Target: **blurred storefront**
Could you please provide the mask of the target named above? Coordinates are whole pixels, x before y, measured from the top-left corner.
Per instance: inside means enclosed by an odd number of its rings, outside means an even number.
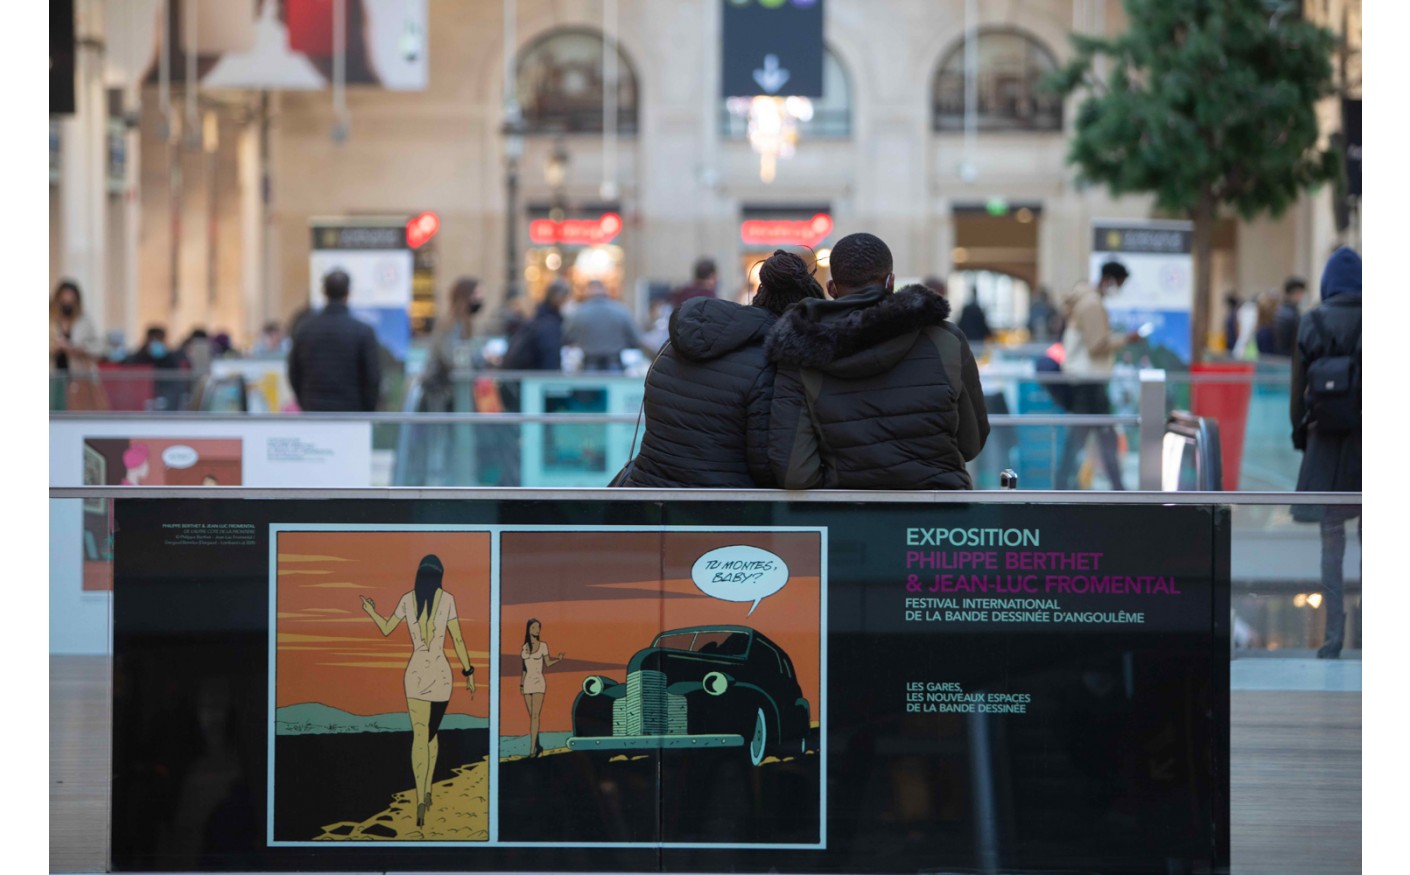
[[[1120,0],[1026,0],[1022,3],[910,0],[827,2],[823,94],[795,113],[786,145],[765,183],[746,105],[719,96],[721,0],[501,0],[374,0],[205,3],[198,0],[76,0],[78,112],[51,125],[51,278],[78,276],[103,323],[135,337],[146,323],[164,322],[178,338],[198,325],[248,343],[267,320],[286,321],[308,302],[312,218],[437,215],[437,238],[417,258],[411,324],[425,330],[457,276],[479,277],[492,313],[512,286],[533,301],[556,275],[579,287],[594,278],[636,307],[644,289],[684,283],[697,256],[715,258],[721,290],[743,290],[751,267],[775,248],[766,237],[826,215],[826,234],[787,242],[820,251],[853,230],[872,230],[891,245],[901,277],[984,273],[988,308],[1003,320],[1023,318],[1027,301],[996,301],[1044,286],[1056,291],[1086,277],[1093,220],[1153,217],[1150,201],[1079,188],[1064,160],[1075,108],[1038,92],[1038,79],[1069,59],[1071,33],[1115,33],[1125,26]],[[1325,189],[1304,198],[1280,218],[1225,222],[1216,239],[1214,310],[1227,289],[1251,296],[1293,274],[1314,277],[1332,245],[1355,234],[1354,217],[1341,221]],[[1347,35],[1338,59],[1346,94],[1359,99],[1359,1],[1309,3],[1306,14]],[[1343,125],[1341,95],[1328,101],[1324,126],[1329,135]],[[966,64],[974,64],[975,118],[965,126]],[[752,235],[745,228],[759,221],[780,223]],[[100,61],[83,40],[104,44]]]

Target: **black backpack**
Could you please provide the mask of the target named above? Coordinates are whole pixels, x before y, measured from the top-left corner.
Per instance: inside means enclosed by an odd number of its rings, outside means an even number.
[[[1321,356],[1307,366],[1304,396],[1307,408],[1306,423],[1321,433],[1338,434],[1351,432],[1361,428],[1361,337],[1358,329],[1354,352],[1350,354]],[[1330,339],[1321,310],[1313,310],[1309,315],[1319,335]]]

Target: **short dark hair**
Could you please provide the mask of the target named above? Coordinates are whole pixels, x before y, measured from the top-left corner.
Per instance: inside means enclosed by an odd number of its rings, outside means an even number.
[[[874,235],[862,232],[845,236],[833,247],[830,257],[830,269],[833,280],[839,285],[849,288],[857,288],[870,284],[882,282],[893,270],[892,253],[884,242]]]
[[[145,335],[146,341],[159,340],[165,341],[167,334],[166,329],[160,325],[151,325],[146,330]]]
[[[943,297],[947,297],[947,288],[946,283],[942,278],[932,275],[924,278],[921,284],[935,293]]]
[[[324,276],[323,281],[323,288],[325,296],[332,301],[343,301],[349,297],[350,287],[350,277],[346,272],[340,269],[335,269]]]
[[[693,271],[693,276],[696,281],[701,281],[709,279],[717,274],[717,268],[713,259],[708,257],[701,257],[694,262]]]
[[[1114,281],[1119,285],[1124,283],[1129,277],[1129,272],[1126,267],[1117,261],[1108,261],[1101,266],[1100,277],[1103,280],[1110,279]]]
[[[1288,278],[1284,285],[1284,295],[1291,295],[1298,291],[1307,291],[1307,282],[1299,277],[1294,276]]]

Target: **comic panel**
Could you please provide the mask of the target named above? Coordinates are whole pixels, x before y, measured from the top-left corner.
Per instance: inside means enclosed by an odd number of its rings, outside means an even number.
[[[491,539],[484,531],[288,531],[275,529],[273,571],[275,650],[273,655],[269,833],[271,842],[472,842],[489,840],[488,792]]]
[[[84,439],[83,484],[105,486],[218,485],[237,486],[242,484],[242,440],[238,438],[89,438]],[[87,591],[112,591],[112,523],[109,503],[102,499],[84,500],[83,559],[82,590]]]
[[[498,825],[500,841],[711,845],[818,846],[822,841],[822,705],[824,667],[822,541],[820,531],[691,532],[566,532],[503,533],[501,547]]]

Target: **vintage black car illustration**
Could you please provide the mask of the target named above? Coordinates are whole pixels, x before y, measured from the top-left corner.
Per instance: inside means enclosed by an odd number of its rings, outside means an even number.
[[[768,756],[802,755],[808,749],[810,710],[787,652],[756,630],[745,626],[715,625],[677,629],[660,633],[650,646],[636,653],[629,662],[624,683],[597,674],[586,678],[573,706],[573,734],[567,742],[571,750],[617,752],[634,750],[740,748],[755,767]]]

